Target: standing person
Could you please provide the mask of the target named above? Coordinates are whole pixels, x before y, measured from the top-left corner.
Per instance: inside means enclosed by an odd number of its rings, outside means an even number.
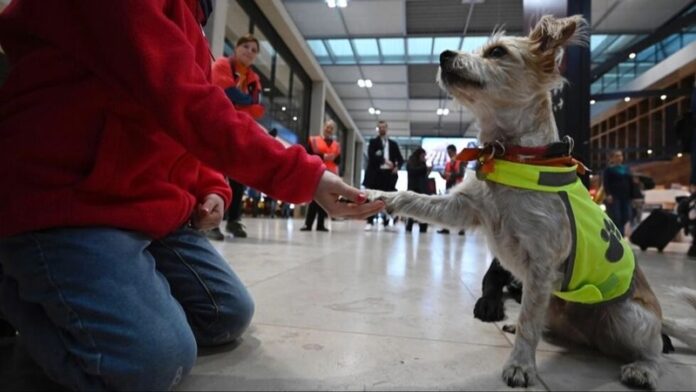
[[[626,224],[630,219],[632,189],[634,180],[629,167],[623,163],[624,156],[622,151],[617,149],[610,152],[608,156],[608,167],[604,170],[603,177],[603,184],[606,196],[604,200],[607,214],[619,230],[622,235],[624,234],[624,228]]]
[[[367,188],[385,191],[395,191],[396,183],[398,179],[398,170],[402,166],[404,161],[398,144],[387,137],[388,125],[386,121],[381,120],[377,123],[378,131],[378,136],[369,140],[368,151],[368,161],[363,185]],[[369,231],[373,229],[376,215],[368,217],[365,231]],[[388,228],[388,219],[385,213],[384,223],[384,227]]]
[[[251,34],[246,34],[237,40],[233,56],[227,57],[220,57],[212,64],[212,82],[223,89],[230,100],[239,111],[247,113],[256,120],[260,119],[265,111],[264,107],[259,103],[262,86],[259,77],[251,68],[260,50],[259,41]],[[236,238],[247,238],[247,233],[241,220],[242,212],[242,199],[246,186],[229,177],[229,185],[232,191],[232,200],[227,213],[226,230]],[[215,240],[224,240],[224,235],[217,227],[208,232],[208,237]]]
[[[425,194],[429,194],[428,185],[428,177],[432,167],[428,167],[426,161],[426,151],[422,148],[417,148],[410,156],[406,164],[408,175],[408,190],[412,191],[416,193]],[[408,218],[406,225],[406,231],[411,233],[414,222],[413,218]],[[424,223],[418,222],[419,226],[419,231],[423,233],[427,232],[428,223]]]
[[[326,120],[320,136],[313,136],[309,138],[307,149],[309,153],[319,156],[325,164],[327,169],[333,173],[338,175],[338,166],[340,162],[341,149],[339,143],[334,140],[334,136],[336,125],[333,120]],[[312,201],[309,206],[304,226],[299,230],[304,231],[311,231],[315,218],[318,214],[317,227],[317,231],[327,232],[328,230],[325,226],[326,213],[316,202]]]
[[[446,149],[449,159],[445,166],[444,172],[440,173],[441,177],[446,180],[446,192],[447,192],[456,185],[463,181],[465,174],[466,165],[460,161],[456,160],[457,150],[455,145],[449,144]],[[436,232],[442,234],[448,234],[451,232],[446,227]],[[464,230],[460,230],[458,234],[460,235],[464,235]]]
[[[173,388],[193,367],[199,347],[220,345],[237,340],[250,324],[255,305],[243,283],[200,231],[218,226],[231,194],[221,173],[282,199],[300,203],[314,199],[332,215],[363,218],[385,207],[383,203],[345,205],[338,200],[339,195],[355,201],[363,196],[326,169],[321,161],[298,146],[287,149],[268,136],[251,117],[236,110],[220,88],[210,84],[210,51],[201,29],[208,1],[182,0],[54,1],[14,0],[0,14],[0,41],[11,66],[0,96],[0,188],[13,191],[0,193],[0,312],[18,330],[28,353],[55,382],[75,390],[164,390]]]

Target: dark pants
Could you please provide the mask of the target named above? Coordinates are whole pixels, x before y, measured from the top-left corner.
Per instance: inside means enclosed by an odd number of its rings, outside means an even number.
[[[411,231],[414,223],[418,223],[420,232],[423,233],[427,232],[428,224],[419,222],[416,221],[411,218],[408,218],[406,226],[406,231]]]
[[[138,232],[103,227],[63,228],[38,231],[0,239],[0,310],[20,332],[28,352],[50,378],[66,387],[77,390],[169,390],[190,371],[196,359],[197,347],[228,343],[239,337],[250,323],[254,308],[250,294],[225,260],[200,232],[184,227],[156,241]]]
[[[384,170],[380,169],[377,174],[375,184],[366,187],[383,191],[389,192],[396,191],[395,185],[399,176],[395,174],[390,170]],[[372,224],[377,216],[378,215],[374,215],[367,218],[367,223]],[[385,213],[384,226],[388,226],[388,220]]]
[[[327,217],[327,213],[314,201],[312,201],[309,206],[307,212],[305,223],[305,227],[311,228],[314,222],[314,218],[318,216],[317,223],[317,228],[325,228],[325,218]]]
[[[242,209],[242,199],[245,189],[245,185],[239,183],[229,178],[229,184],[232,191],[232,198],[230,206],[226,214],[229,222],[239,221],[241,219]]]
[[[626,224],[631,218],[631,201],[614,198],[611,203],[606,203],[606,213],[617,227],[621,234],[624,235],[624,228]]]

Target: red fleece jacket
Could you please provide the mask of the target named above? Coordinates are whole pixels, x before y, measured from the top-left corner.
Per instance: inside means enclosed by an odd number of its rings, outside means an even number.
[[[324,168],[318,157],[310,157],[299,145],[286,149],[260,129],[249,115],[236,111],[222,90],[210,83],[211,57],[197,18],[197,0],[52,1],[28,0],[12,2],[0,15],[0,41],[12,67],[0,95],[0,237],[47,228],[78,226],[107,226],[139,231],[158,239],[187,222],[196,204],[208,193],[219,193],[228,203],[229,191],[218,171],[281,200],[299,203],[311,200]]]

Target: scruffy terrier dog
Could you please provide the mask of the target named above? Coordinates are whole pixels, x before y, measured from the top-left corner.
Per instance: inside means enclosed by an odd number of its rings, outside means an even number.
[[[484,48],[473,54],[445,51],[440,56],[439,84],[450,94],[474,113],[479,123],[481,150],[460,152],[459,159],[479,161],[477,176],[468,178],[448,195],[430,196],[407,192],[368,191],[368,198],[383,200],[390,213],[434,224],[457,228],[481,228],[493,253],[504,267],[523,283],[523,294],[513,350],[502,371],[502,378],[511,387],[526,387],[536,380],[535,351],[544,328],[557,337],[595,347],[606,354],[619,357],[629,362],[621,367],[621,381],[629,386],[656,388],[662,347],[662,331],[696,348],[696,322],[663,319],[660,306],[644,275],[635,263],[633,253],[614,225],[591,200],[575,173],[579,165],[571,158],[572,140],[560,141],[553,117],[550,91],[563,83],[559,68],[564,46],[587,42],[587,24],[579,15],[561,19],[545,15],[527,37],[510,37],[496,33]],[[696,291],[681,289],[677,293],[696,307]]]

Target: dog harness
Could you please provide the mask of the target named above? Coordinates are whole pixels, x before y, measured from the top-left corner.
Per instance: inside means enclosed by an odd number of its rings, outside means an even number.
[[[571,225],[572,241],[572,249],[564,265],[564,278],[560,290],[553,292],[556,296],[566,301],[586,304],[596,304],[616,299],[630,292],[635,266],[635,260],[631,248],[613,223],[592,199],[577,175],[578,166],[545,166],[513,162],[497,158],[486,161],[489,171],[478,178],[512,187],[558,194],[564,205]]]

